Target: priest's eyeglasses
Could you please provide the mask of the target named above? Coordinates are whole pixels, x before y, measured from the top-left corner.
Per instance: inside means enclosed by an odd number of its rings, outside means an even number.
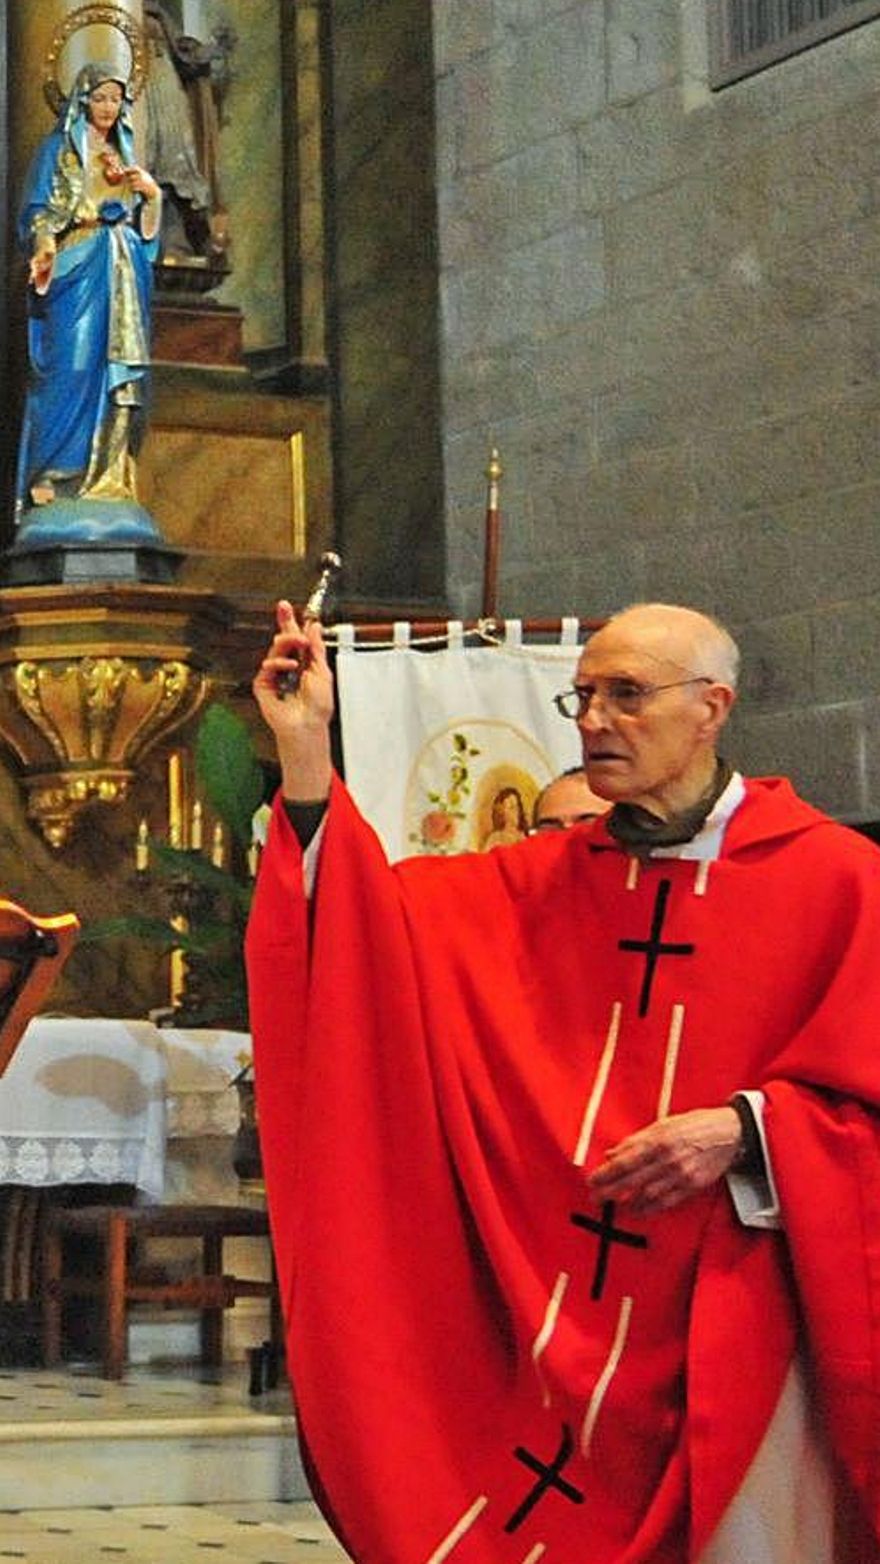
[[[709,676],[694,676],[689,678],[664,684],[643,684],[627,678],[610,678],[597,683],[579,684],[554,696],[553,700],[559,714],[567,719],[576,720],[585,716],[597,694],[601,701],[603,708],[610,713],[634,716],[640,713],[644,704],[655,695],[663,691],[699,683],[713,683]]]

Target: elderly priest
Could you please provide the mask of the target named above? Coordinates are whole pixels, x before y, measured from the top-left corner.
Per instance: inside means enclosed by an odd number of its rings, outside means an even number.
[[[290,1361],[302,1439],[321,1501],[358,1564],[868,1564],[880,1557],[880,859],[874,846],[803,802],[783,779],[745,779],[717,756],[717,741],[735,697],[737,650],[723,627],[690,609],[644,604],[621,612],[589,639],[558,710],[578,724],[589,786],[612,807],[601,818],[482,855],[406,861],[392,868],[331,767],[328,729],[334,697],[319,626],[301,627],[285,602],[254,692],[277,743],[283,775],[248,938],[264,1164],[288,1321]],[[278,680],[298,668],[293,694]]]

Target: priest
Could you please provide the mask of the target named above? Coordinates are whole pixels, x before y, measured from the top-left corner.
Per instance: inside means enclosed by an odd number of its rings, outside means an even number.
[[[876,1564],[880,1556],[880,1146],[880,859],[874,846],[802,801],[783,779],[745,779],[718,754],[719,737],[735,698],[738,651],[723,626],[688,608],[637,604],[591,636],[557,708],[580,729],[586,778],[609,812],[588,822],[485,854],[389,864],[330,764],[333,687],[318,624],[303,627],[281,602],[276,635],[254,683],[255,696],[276,740],[283,778],[256,892],[248,943],[259,1118],[300,1435],[317,1496],[357,1564]]]

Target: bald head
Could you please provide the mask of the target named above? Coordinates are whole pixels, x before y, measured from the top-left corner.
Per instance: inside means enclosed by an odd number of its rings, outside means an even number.
[[[612,803],[633,803],[666,820],[689,808],[709,792],[717,772],[716,741],[734,703],[739,654],[729,633],[710,617],[689,608],[654,603],[634,605],[615,615],[587,640],[579,660],[575,685],[581,705],[577,718],[588,782],[595,792]]]
[[[705,676],[736,690],[740,659],[738,647],[729,632],[715,619],[694,609],[664,603],[637,603],[613,615],[591,639],[591,645],[611,635],[619,645],[630,636],[642,652],[674,672]]]

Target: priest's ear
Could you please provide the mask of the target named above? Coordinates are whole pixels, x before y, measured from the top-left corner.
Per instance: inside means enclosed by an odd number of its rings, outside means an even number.
[[[736,692],[733,687],[720,681],[705,684],[700,691],[700,697],[706,713],[704,735],[708,739],[714,740],[725,724],[736,699]]]

